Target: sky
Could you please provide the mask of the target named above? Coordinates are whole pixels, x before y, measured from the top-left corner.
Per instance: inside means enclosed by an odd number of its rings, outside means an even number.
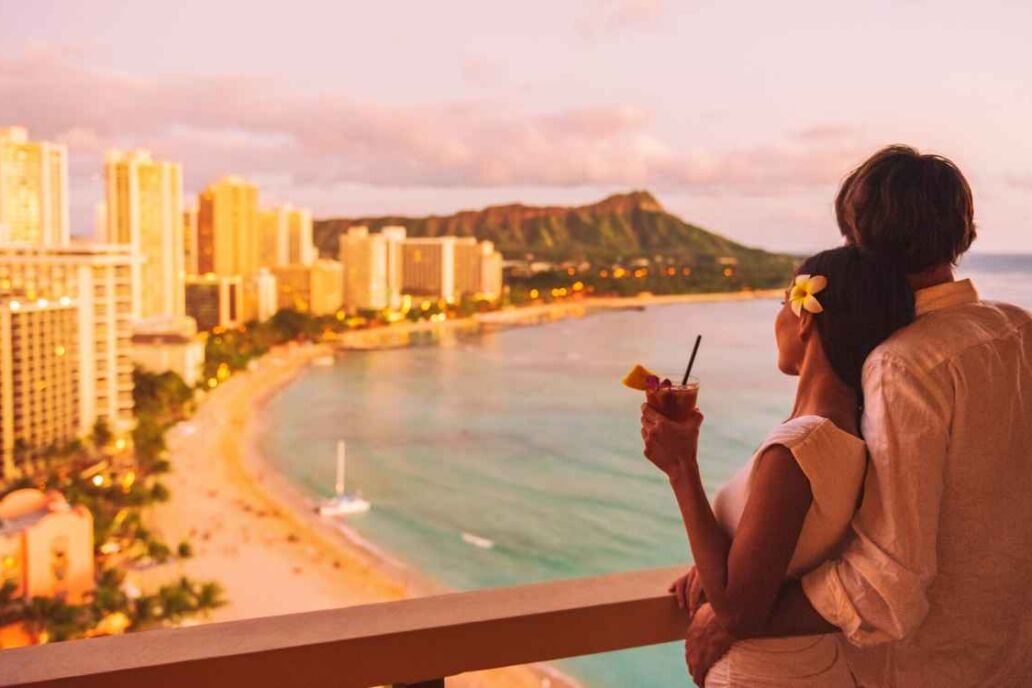
[[[25,124],[33,138],[61,141],[69,147],[73,234],[91,234],[93,209],[102,196],[102,157],[109,148],[142,148],[182,164],[188,198],[221,175],[239,173],[260,184],[262,203],[287,202],[312,207],[316,217],[446,213],[498,203],[583,204],[623,190],[650,189],[671,213],[747,244],[790,251],[816,250],[839,242],[831,205],[840,179],[881,145],[901,142],[948,156],[959,164],[973,186],[980,235],[975,248],[984,252],[1032,252],[1032,77],[1032,2],[724,2],[705,0],[523,0],[513,3],[466,0],[261,3],[211,0],[108,2],[0,0],[0,125]]]

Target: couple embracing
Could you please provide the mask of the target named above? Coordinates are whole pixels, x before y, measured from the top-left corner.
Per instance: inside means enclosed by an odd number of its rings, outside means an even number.
[[[697,442],[703,417],[697,410],[684,421],[674,421],[643,405],[642,428],[646,456],[667,475],[683,517],[695,565],[670,588],[691,618],[685,656],[693,679],[704,686],[901,687],[1032,686],[1032,314],[1014,306],[981,300],[970,280],[954,280],[953,267],[975,238],[971,189],[957,167],[947,159],[895,145],[876,153],[844,180],[834,208],[846,245],[804,260],[774,322],[780,371],[800,378],[790,418],[772,430],[745,467],[709,503],[699,476]]]

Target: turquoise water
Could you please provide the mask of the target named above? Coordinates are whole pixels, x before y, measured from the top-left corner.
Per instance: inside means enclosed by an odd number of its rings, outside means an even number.
[[[666,371],[681,368],[696,332],[705,335],[696,366],[706,421],[700,444],[706,486],[715,489],[745,460],[767,431],[789,412],[795,382],[776,371],[772,327],[777,300],[654,307],[644,311],[609,312],[587,318],[442,341],[437,346],[349,354],[331,368],[310,368],[268,404],[262,448],[275,466],[314,496],[332,490],[334,445],[338,437],[348,439],[349,486],[360,488],[374,506],[368,514],[350,519],[350,526],[394,556],[457,590],[500,586],[674,564],[688,560],[688,549],[674,501],[663,478],[641,455],[638,416],[639,396],[619,385],[620,376],[637,360]],[[680,643],[562,661],[557,665],[594,687],[691,685],[684,669]],[[965,264],[987,298],[1005,298],[1032,308],[1032,257],[1016,261]],[[494,541],[494,549],[480,549],[461,540],[465,531]]]

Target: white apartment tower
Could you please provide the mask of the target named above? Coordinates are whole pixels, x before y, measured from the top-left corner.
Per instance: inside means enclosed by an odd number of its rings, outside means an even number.
[[[354,226],[340,236],[340,261],[343,266],[344,298],[344,307],[349,310],[381,310],[393,307],[400,301],[400,292],[396,289],[398,280],[391,278],[391,268],[397,266],[397,259],[391,261],[392,254],[396,254],[397,241],[388,238],[397,235],[371,234],[366,226]]]
[[[291,265],[310,265],[316,260],[316,251],[313,241],[313,226],[311,212],[306,209],[296,208],[289,204],[284,204],[259,212],[260,236],[259,265],[270,268]]]
[[[69,240],[68,182],[67,148],[63,145],[49,142],[29,140],[28,131],[22,127],[0,128],[0,243],[15,243],[48,246],[65,246]]]
[[[182,170],[179,164],[154,159],[147,150],[108,151],[104,167],[106,190],[106,243],[128,244],[139,259],[133,262],[133,292],[134,312],[138,318],[148,319],[166,316],[181,316],[185,313],[184,260],[184,232],[182,190]]]

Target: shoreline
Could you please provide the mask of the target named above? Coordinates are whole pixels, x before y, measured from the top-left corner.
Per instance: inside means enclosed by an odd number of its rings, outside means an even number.
[[[317,360],[342,350],[370,350],[413,345],[412,336],[425,334],[432,339],[467,332],[539,324],[613,310],[685,303],[699,303],[781,296],[781,291],[678,295],[665,297],[603,298],[508,309],[450,321],[405,323],[348,332],[332,343],[283,346],[271,351],[204,397],[194,417],[170,429],[167,440],[172,472],[164,478],[173,495],[169,502],[154,506],[147,515],[147,524],[171,546],[188,537],[196,550],[193,557],[130,573],[128,578],[140,587],[150,588],[181,575],[217,581],[224,586],[228,604],[200,622],[217,622],[396,600],[451,591],[422,573],[398,561],[339,522],[331,522],[316,515],[313,501],[270,465],[258,446],[263,430],[260,413],[269,400]],[[578,688],[579,684],[548,664],[536,664],[449,676],[449,683],[468,688]]]
[[[418,596],[451,592],[349,531],[335,526],[318,516],[311,501],[269,465],[256,447],[262,428],[257,418],[264,404],[318,358],[332,352],[325,344],[288,346],[270,352],[248,370],[236,375],[204,398],[195,417],[170,429],[168,443],[173,472],[164,477],[173,495],[169,502],[155,506],[146,517],[148,525],[172,546],[187,537],[194,544],[194,556],[144,570],[129,571],[127,581],[147,590],[179,576],[215,580],[223,585],[228,604],[195,623],[210,623],[398,600]],[[449,676],[449,683],[464,688],[579,688],[579,684],[547,665],[526,665]]]
[[[390,325],[346,332],[328,343],[337,351],[371,351],[412,346],[422,342],[413,340],[413,336],[435,341],[443,337],[519,327],[540,325],[569,318],[579,318],[611,311],[630,310],[643,310],[650,307],[780,298],[785,294],[782,289],[664,295],[649,295],[630,297],[592,297],[523,306],[512,306],[499,310],[475,314],[469,317],[435,322],[425,321],[401,322]]]

